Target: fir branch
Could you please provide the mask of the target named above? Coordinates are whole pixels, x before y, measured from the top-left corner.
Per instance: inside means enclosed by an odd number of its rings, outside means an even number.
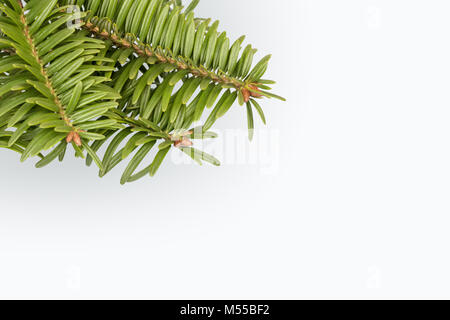
[[[155,50],[150,45],[140,42],[136,37],[132,43],[129,39],[135,37],[131,35],[128,35],[128,39],[119,35],[113,31],[109,32],[105,29],[101,30],[98,25],[89,20],[83,27],[99,38],[110,40],[119,48],[132,48],[136,54],[138,56],[146,58],[156,58],[157,62],[171,65],[175,68],[181,70],[185,70],[193,76],[203,78],[208,78],[214,83],[223,85],[224,87],[233,88],[239,91],[246,90],[247,92],[249,87],[255,90],[259,90],[256,83],[247,82],[223,73],[220,73],[209,70],[202,66],[196,66],[185,61],[189,59],[175,58],[167,53],[161,48]]]
[[[22,160],[35,156],[42,158],[35,166],[42,168],[57,159],[63,160],[70,142],[78,157],[85,157],[88,165],[95,161],[102,177],[124,160],[130,158],[120,183],[133,182],[147,175],[154,176],[171,149],[180,150],[201,165],[203,161],[216,165],[221,163],[212,156],[193,148],[193,139],[207,139],[218,137],[209,130],[220,117],[224,116],[236,101],[247,106],[249,137],[253,137],[253,109],[266,121],[262,108],[255,100],[265,97],[284,99],[271,93],[269,85],[275,82],[261,79],[267,69],[270,55],[266,56],[252,68],[255,49],[248,44],[242,51],[243,36],[232,45],[225,32],[219,33],[217,21],[210,25],[211,20],[195,18],[193,10],[199,1],[194,0],[183,10],[182,0],[23,0],[0,0],[0,144],[0,148],[7,148],[22,154]],[[135,173],[157,144],[158,150],[149,165]],[[210,113],[203,126],[188,130],[210,108]],[[81,17],[81,22],[67,28],[66,22]],[[80,5],[73,8],[80,16],[65,11],[69,5]],[[102,160],[97,153],[103,145],[107,148]],[[119,150],[122,141],[126,145]]]
[[[66,126],[71,128],[71,131],[67,135],[66,139],[67,143],[74,141],[77,146],[81,146],[81,139],[79,135],[80,129],[74,126],[71,119],[67,116],[65,108],[57,94],[52,82],[49,77],[42,61],[39,55],[32,36],[28,25],[26,21],[25,13],[21,1],[19,0],[19,3],[22,9],[20,16],[20,21],[22,24],[24,34],[26,38],[31,49],[32,56],[35,58],[37,64],[39,65],[41,74],[45,80],[45,85],[49,90],[53,98],[54,103],[58,107],[60,116],[64,122]]]

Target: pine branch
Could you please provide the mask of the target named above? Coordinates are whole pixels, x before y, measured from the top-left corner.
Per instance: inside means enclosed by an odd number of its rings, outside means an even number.
[[[73,142],[77,151],[81,151],[82,139],[89,140],[103,138],[99,134],[88,132],[87,128],[110,127],[117,127],[115,120],[99,120],[109,109],[117,106],[116,99],[120,97],[110,89],[105,92],[98,85],[108,79],[91,75],[103,69],[89,63],[93,52],[82,48],[100,48],[104,46],[93,39],[75,36],[75,26],[66,29],[65,23],[73,18],[71,14],[59,12],[56,0],[40,5],[38,0],[29,1],[24,8],[21,1],[10,0],[0,3],[0,10],[3,14],[0,25],[3,34],[0,41],[14,50],[15,54],[2,60],[0,71],[9,75],[3,79],[4,84],[0,89],[0,115],[8,116],[5,128],[16,128],[7,141],[7,146],[15,149],[18,143],[28,143],[23,146],[22,161],[51,148],[65,139],[67,143]],[[75,52],[68,52],[75,47],[79,47]]]
[[[231,87],[237,90],[241,90],[252,84],[247,84],[243,81],[231,76],[208,70],[202,66],[198,66],[188,63],[182,58],[175,58],[165,52],[161,49],[154,50],[151,46],[141,43],[136,39],[132,42],[123,37],[121,37],[114,33],[110,33],[105,29],[101,31],[97,25],[101,23],[101,19],[98,24],[93,24],[94,19],[91,19],[83,26],[88,30],[100,38],[110,40],[119,48],[126,48],[124,49],[132,48],[137,56],[147,58],[155,58],[155,63],[169,64],[173,66],[174,68],[187,71],[187,74],[197,77],[209,79],[213,82],[229,88]],[[132,37],[129,34],[128,39]],[[255,86],[255,90],[259,89]]]
[[[77,3],[90,12],[86,19],[85,27],[99,37],[109,39],[119,48],[131,48],[137,56],[156,59],[152,62],[167,63],[182,72],[220,84],[225,88],[232,88],[237,89],[241,105],[253,98],[259,98],[263,96],[281,98],[277,96],[258,92],[264,87],[259,81],[266,71],[270,56],[265,57],[250,71],[255,51],[249,44],[238,59],[244,37],[239,38],[230,48],[230,41],[224,32],[219,35],[217,31],[218,21],[209,26],[211,19],[203,19],[198,26],[191,10],[183,13],[182,8],[163,0],[139,0],[132,2],[115,0],[102,3],[96,0],[78,1],[69,0],[65,3]],[[199,2],[195,0],[193,7]]]
[[[22,25],[23,31],[29,46],[31,50],[32,55],[40,69],[40,73],[44,79],[45,85],[48,89],[54,102],[58,109],[60,116],[64,123],[67,127],[71,128],[71,132],[67,135],[67,143],[69,143],[73,140],[77,146],[81,146],[81,139],[78,132],[81,130],[74,126],[71,119],[67,116],[65,108],[60,100],[44,66],[39,55],[30,31],[30,29],[26,21],[25,12],[23,11],[23,7],[21,1],[17,1],[22,9],[22,11],[20,14],[20,22]]]
[[[212,24],[210,19],[195,18],[193,11],[199,0],[194,0],[184,9],[181,0],[51,0],[43,2],[39,0],[20,1],[14,0],[0,0],[0,148],[8,148],[22,154],[22,160],[36,155],[42,159],[35,165],[40,168],[57,159],[63,161],[69,142],[73,147],[77,157],[85,157],[88,165],[95,161],[102,177],[127,158],[131,158],[121,179],[121,183],[133,182],[147,175],[154,176],[171,149],[179,150],[200,164],[205,161],[215,165],[221,164],[217,159],[193,148],[193,140],[216,138],[215,134],[209,131],[217,120],[225,115],[236,100],[242,105],[246,104],[250,139],[253,135],[253,108],[266,121],[262,108],[256,100],[264,97],[284,99],[269,92],[272,81],[261,79],[267,69],[270,56],[266,56],[252,68],[255,49],[248,44],[241,53],[243,36],[232,45],[225,32],[218,33],[218,20]],[[136,173],[140,164],[144,162],[157,144],[158,151],[150,164]],[[203,126],[191,128],[209,108],[209,115]],[[107,148],[102,159],[97,154],[103,145]],[[46,156],[41,153],[50,149]],[[71,20],[72,26],[65,26]]]

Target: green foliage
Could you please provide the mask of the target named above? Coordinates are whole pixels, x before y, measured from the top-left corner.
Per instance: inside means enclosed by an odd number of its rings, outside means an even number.
[[[104,176],[121,162],[128,159],[128,164],[120,183],[132,182],[147,175],[154,175],[171,149],[178,149],[200,164],[204,161],[216,165],[220,164],[218,160],[192,147],[192,138],[208,139],[217,136],[209,131],[217,120],[225,115],[236,101],[247,106],[249,137],[253,137],[253,108],[266,121],[262,108],[255,99],[266,97],[281,98],[269,92],[272,81],[262,79],[267,69],[270,56],[266,56],[252,68],[255,49],[250,45],[243,47],[244,36],[232,43],[225,32],[218,32],[219,22],[195,17],[193,11],[199,1],[192,1],[185,9],[180,0],[34,0],[26,1],[0,0],[0,146],[21,153],[23,161],[32,156],[42,157],[36,167],[42,167],[57,159],[63,160],[68,144],[72,144],[77,156],[85,157],[88,165],[95,161],[100,170],[100,176]],[[156,145],[159,150],[146,168],[136,173],[137,169],[149,156]],[[202,118],[206,111],[207,121],[194,132],[191,126]],[[103,146],[106,150],[102,159],[96,154]]]

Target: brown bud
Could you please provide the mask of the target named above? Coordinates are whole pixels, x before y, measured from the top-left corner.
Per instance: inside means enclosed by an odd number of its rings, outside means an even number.
[[[185,147],[191,147],[193,144],[193,142],[186,138],[182,138],[184,139],[179,140],[174,143],[174,146],[178,148]]]
[[[251,92],[248,90],[244,88],[243,90],[242,88],[242,92],[244,99],[244,101],[247,102],[250,100]]]
[[[74,132],[73,135],[73,139],[74,143],[78,146],[81,146],[82,144],[81,139],[78,133],[76,132]]]
[[[258,93],[256,93],[261,91],[260,90],[257,86],[251,84],[251,85],[248,86],[249,88],[253,90],[253,91],[250,91],[250,95],[253,97],[257,98],[261,98],[262,96],[262,95]],[[253,92],[255,91],[256,91],[257,92]]]
[[[66,141],[68,144],[72,142],[74,137],[74,133],[73,131],[69,133],[68,134],[66,138]]]

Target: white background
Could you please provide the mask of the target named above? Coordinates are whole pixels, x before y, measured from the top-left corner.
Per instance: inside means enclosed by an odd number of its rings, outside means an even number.
[[[239,164],[228,161],[220,168],[165,163],[156,177],[125,186],[119,186],[120,169],[102,180],[97,178],[96,170],[71,157],[65,162],[40,170],[34,169],[32,160],[21,165],[17,155],[5,150],[1,151],[0,181],[0,298],[118,298],[183,299],[248,298],[258,299],[343,298],[450,298],[449,224],[450,158],[450,95],[449,1],[445,0],[203,0],[197,11],[199,15],[217,17],[233,39],[242,34],[260,50],[259,57],[268,52],[274,53],[268,77],[278,80],[275,91],[288,98],[288,102],[268,101],[262,102],[270,123],[257,136],[271,134],[270,146],[276,170],[265,172],[258,163]],[[217,125],[219,129],[244,128],[246,124],[244,109],[237,107]],[[243,138],[239,142],[251,153],[257,150]]]

